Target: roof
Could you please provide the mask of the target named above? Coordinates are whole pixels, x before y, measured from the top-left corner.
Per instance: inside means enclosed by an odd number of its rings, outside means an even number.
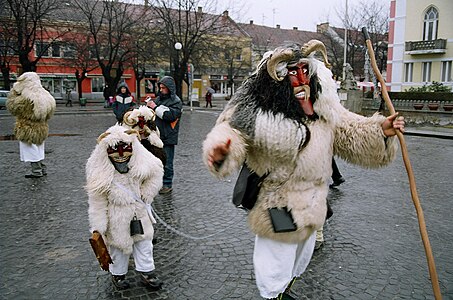
[[[315,32],[298,30],[297,28],[289,29],[284,29],[277,27],[269,27],[260,25],[250,24],[238,24],[242,28],[251,36],[253,45],[256,47],[261,48],[273,49],[279,46],[290,43],[296,43],[303,44],[313,39],[316,39],[321,41],[326,42],[326,38],[323,34]]]

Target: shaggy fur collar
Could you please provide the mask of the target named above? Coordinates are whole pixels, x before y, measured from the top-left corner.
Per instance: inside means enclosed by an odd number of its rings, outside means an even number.
[[[13,88],[10,94],[8,101],[15,102],[19,105],[20,102],[30,101],[33,105],[32,111],[34,115],[30,116],[27,116],[28,113],[24,110],[18,109],[16,116],[23,118],[28,118],[35,121],[43,121],[49,119],[54,112],[56,107],[55,99],[53,97],[49,92],[42,87],[39,76],[33,72],[26,72],[19,77],[16,83],[14,83]]]

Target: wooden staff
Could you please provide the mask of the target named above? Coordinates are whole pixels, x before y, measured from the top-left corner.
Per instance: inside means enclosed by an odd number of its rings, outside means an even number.
[[[426,228],[423,211],[419,200],[412,168],[409,158],[407,149],[403,134],[398,130],[395,131],[400,142],[403,160],[405,165],[409,180],[412,199],[417,213],[419,228],[423,243],[428,263],[429,271],[434,295],[436,300],[440,300],[442,299],[434,260]],[[381,85],[381,91],[387,107],[389,110],[391,115],[396,113],[387,91],[386,84],[377,66],[374,52],[370,38],[366,27],[362,27],[362,31],[365,38],[367,47],[371,61],[371,64],[374,72]]]

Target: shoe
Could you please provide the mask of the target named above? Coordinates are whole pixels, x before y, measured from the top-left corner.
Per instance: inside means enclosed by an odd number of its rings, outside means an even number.
[[[43,174],[35,174],[31,173],[33,174],[27,174],[26,173],[25,178],[38,178],[43,177]]]
[[[129,282],[125,279],[125,275],[112,275],[112,281],[116,288],[121,289],[119,290],[128,289],[130,286]]]
[[[163,284],[163,282],[155,275],[154,271],[149,271],[151,272],[141,272],[141,277],[143,282],[150,287],[154,289],[159,289]]]
[[[159,191],[159,194],[167,194],[171,192],[172,192],[172,187],[167,187],[166,186],[162,187]]]
[[[340,177],[338,178],[332,181],[334,182],[329,186],[331,187],[335,187],[340,185],[345,182],[345,179],[342,177]]]
[[[320,250],[324,245],[324,241],[316,241],[315,244],[314,251]]]

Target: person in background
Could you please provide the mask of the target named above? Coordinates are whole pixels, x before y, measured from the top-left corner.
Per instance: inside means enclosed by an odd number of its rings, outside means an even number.
[[[165,76],[158,82],[159,94],[153,102],[153,100],[147,101],[147,106],[154,110],[157,117],[155,121],[160,133],[160,137],[164,145],[164,149],[166,156],[166,162],[164,167],[163,186],[159,193],[160,194],[167,194],[173,191],[172,187],[174,172],[173,164],[175,149],[175,145],[178,145],[179,125],[182,112],[182,101],[176,94],[176,85],[174,79],[169,76]]]
[[[131,94],[127,85],[124,81],[118,85],[117,94],[115,97],[115,101],[112,105],[113,111],[115,115],[118,122],[122,122],[124,113],[130,108],[134,106],[135,106],[135,102],[134,98]]]
[[[104,108],[106,108],[110,107],[111,103],[110,105],[109,98],[108,85],[105,85],[103,90],[104,104]]]
[[[54,98],[41,84],[40,76],[33,72],[26,72],[21,75],[14,84],[6,103],[7,108],[16,119],[14,131],[15,136],[19,142],[20,158],[22,162],[31,162],[31,173],[24,176],[27,178],[38,178],[47,175],[47,169],[43,161],[45,157],[45,140],[48,136],[49,129],[48,125],[48,121],[55,111],[56,107],[56,103]]]
[[[338,186],[341,184],[345,182],[345,180],[339,170],[334,158],[332,156],[332,174],[331,179],[332,177],[333,182],[330,186],[331,188],[334,187]]]
[[[206,109],[208,106],[209,105],[211,109],[212,107],[212,98],[214,91],[211,87],[208,88],[207,89],[205,97],[206,101]]]

